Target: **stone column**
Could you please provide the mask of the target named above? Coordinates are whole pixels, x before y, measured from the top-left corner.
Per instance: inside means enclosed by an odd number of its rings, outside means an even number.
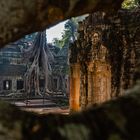
[[[0,77],[0,92],[4,91],[3,90],[3,79],[4,78]]]
[[[111,69],[110,65],[107,65],[107,73],[108,71],[107,76],[107,100],[110,100],[111,98]]]
[[[11,87],[12,91],[16,91],[17,89],[17,79],[13,78],[12,79],[12,89]]]
[[[93,103],[95,103],[99,104],[104,102],[108,100],[110,100],[111,96],[110,98],[111,92],[111,73],[109,64],[98,61],[97,63],[96,61],[96,69],[93,71],[95,71],[94,80],[94,87],[95,91],[94,89]]]
[[[111,73],[110,66],[106,63],[102,62],[98,60],[99,61],[94,61],[89,63],[88,66],[88,106],[92,105],[93,104],[99,104],[104,102],[110,99],[111,91]]]
[[[83,73],[81,73],[80,78],[80,109],[82,110],[86,108],[88,101],[87,97],[88,93],[87,94],[88,90],[87,91],[88,87],[88,78],[87,74]]]
[[[72,112],[75,111],[79,111],[80,109],[80,64],[71,64],[71,68],[69,69],[71,69],[70,82],[70,109]]]
[[[93,86],[94,88],[94,84],[93,77],[94,79],[93,74],[93,67],[94,63],[92,62],[90,62],[88,66],[88,106],[92,105],[92,100],[94,92],[93,94],[94,90]]]

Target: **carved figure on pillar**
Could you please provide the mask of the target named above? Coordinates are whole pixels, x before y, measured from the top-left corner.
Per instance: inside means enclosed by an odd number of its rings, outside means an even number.
[[[103,45],[102,45],[101,41],[102,43],[101,37],[101,33],[98,31],[94,31],[91,36],[92,48],[91,46],[92,57],[92,61],[95,60],[99,60],[103,62],[105,62],[107,57],[107,52],[108,54],[107,48]]]
[[[92,104],[96,104],[101,103],[105,101],[110,99],[111,81],[111,75],[110,66],[107,61],[107,56],[108,52],[106,47],[102,44],[102,41],[101,32],[97,31],[93,31],[91,34],[91,40],[92,44],[91,49],[91,55],[90,60],[88,64],[88,106]]]

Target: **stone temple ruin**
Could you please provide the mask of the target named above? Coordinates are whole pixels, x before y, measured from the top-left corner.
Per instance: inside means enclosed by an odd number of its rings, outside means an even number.
[[[139,58],[140,54],[139,45],[139,35],[138,37],[139,30],[138,26],[140,17],[139,9],[130,10],[119,10],[115,15],[110,13],[100,12],[95,12],[94,14],[90,14],[85,20],[79,23],[78,33],[79,33],[78,39],[72,44],[70,46],[64,46],[61,50],[49,44],[47,46],[54,58],[54,61],[50,63],[51,69],[51,74],[48,78],[48,89],[54,93],[60,93],[68,95],[69,91],[68,61],[68,57],[69,55],[70,71],[70,109],[75,111],[83,109],[93,104],[95,105],[117,97],[122,95],[125,89],[131,88],[136,82],[140,75],[136,68],[139,67]],[[0,77],[0,83],[1,94],[5,92],[6,93],[25,91],[29,93],[38,93],[38,91],[32,91],[29,89],[34,89],[36,85],[39,85],[39,92],[44,92],[44,88],[45,80],[44,74],[40,69],[39,80],[39,84],[32,83],[36,80],[35,78],[27,79],[25,77],[25,72],[27,75],[27,70],[31,65],[26,66],[25,61],[23,61],[21,57],[22,53],[21,50],[16,43],[14,44],[9,44],[7,48],[2,49],[0,56],[0,65],[2,66],[0,70],[2,74]],[[26,80],[31,82],[33,87],[28,88],[25,84]],[[10,49],[13,53],[8,53]],[[135,19],[132,15],[135,15]],[[69,48],[69,54],[67,53]],[[6,65],[6,68],[3,67]]]
[[[91,14],[83,23],[84,27],[75,44],[75,48],[71,46],[71,55],[70,59],[71,69],[71,80],[74,90],[71,94],[71,110],[78,110],[92,104],[99,104],[101,101],[94,103],[93,94],[94,88],[94,75],[93,70],[98,69],[98,68],[93,66],[99,63],[99,67],[103,65],[106,71],[108,65],[108,73],[109,71],[107,79],[111,79],[111,93],[110,98],[115,98],[123,94],[123,90],[129,88],[135,84],[136,80],[140,78],[140,65],[139,61],[140,53],[140,30],[139,26],[140,20],[140,15],[139,10],[135,9],[131,11],[121,10],[119,12],[106,14],[100,13]],[[99,106],[95,108],[91,108],[87,110],[69,116],[55,115],[41,116],[21,111],[15,107],[6,103],[0,102],[0,112],[1,110],[0,119],[1,129],[0,138],[3,139],[27,139],[25,140],[36,139],[80,139],[99,140],[104,139],[108,140],[115,139],[129,140],[136,139],[140,139],[140,85],[138,85],[129,91],[130,95],[122,97]],[[35,31],[30,29],[33,22],[35,30],[43,28],[41,27],[47,27],[47,25],[58,21],[58,19],[62,19],[76,15],[73,13],[81,14],[87,12],[89,8],[94,11],[102,9],[109,12],[114,8],[118,9],[121,2],[121,0],[106,0],[108,1],[98,0],[94,3],[96,1],[75,1],[75,4],[71,1],[52,1],[37,1],[38,3],[29,0],[24,7],[25,1],[15,3],[18,1],[11,1],[6,1],[6,6],[1,8],[2,17],[1,23],[8,23],[6,24],[0,24],[1,28],[6,27],[4,32],[1,32],[1,40],[2,44],[4,39],[6,43],[11,39],[8,35],[14,36],[16,34],[21,35],[17,32],[26,33],[29,31]],[[24,15],[22,19],[22,13],[26,16],[26,10],[29,15],[28,9],[31,9],[32,13],[28,16],[31,20],[25,22],[24,17],[27,19]],[[19,11],[21,6],[15,8],[7,7],[10,5],[15,6],[19,4],[25,9]],[[93,84],[88,92],[89,78],[90,78]],[[20,12],[20,16],[16,18],[16,25],[12,22],[14,18]],[[84,89],[84,99],[81,98],[81,88]],[[95,59],[92,55],[92,48],[95,48]],[[11,27],[17,27],[16,30],[9,30]],[[94,42],[100,42],[97,48]],[[85,63],[81,64],[81,59],[85,59]],[[96,22],[94,17],[100,15]],[[97,87],[96,94],[100,93],[100,91]],[[105,78],[101,70],[100,76]],[[29,8],[26,8],[29,2],[30,3]],[[99,56],[103,53],[103,59]],[[70,9],[69,13],[64,12]],[[97,21],[98,26],[94,26]],[[10,9],[10,14],[9,15],[8,9]],[[66,2],[72,3],[68,5]],[[62,10],[64,6],[66,10]],[[81,40],[83,36],[83,44]],[[85,49],[82,51],[83,45]],[[93,93],[91,98],[90,93]],[[48,11],[45,14],[44,11]],[[35,24],[35,21],[39,22]],[[91,34],[85,34],[89,32]],[[9,33],[13,32],[12,35]],[[5,22],[5,20],[10,22]]]
[[[125,89],[128,89],[134,85],[139,76],[139,74],[136,68],[139,64],[138,60],[140,55],[139,44],[139,36],[137,36],[139,29],[138,25],[140,22],[140,12],[137,8],[131,11],[127,10],[119,10],[115,15],[110,13],[100,12],[95,12],[94,14],[90,14],[83,22],[79,22],[79,37],[70,48],[70,68],[71,72],[70,77],[70,107],[72,111],[75,111],[83,109],[93,104],[99,104],[106,101],[119,96],[123,94]]]
[[[32,81],[35,80],[36,73],[32,72],[31,76],[30,74],[30,70],[29,72],[33,60],[28,56],[31,56],[30,51],[33,47],[33,40],[32,38],[25,41],[24,39],[18,41],[14,43],[12,43],[6,46],[0,50],[0,94],[5,96],[6,95],[13,95],[10,93],[14,93],[13,94],[19,93],[19,95],[26,96],[28,92],[29,96],[37,95],[36,94],[37,87],[36,84]],[[45,48],[49,49],[49,50],[53,57],[53,61],[49,62],[49,65],[51,69],[51,73],[48,77],[49,82],[48,84],[49,94],[52,93],[51,95],[56,95],[58,94],[64,96],[68,96],[69,92],[69,85],[68,64],[68,46],[64,46],[62,49],[58,48],[57,47],[50,44],[46,44]],[[45,92],[45,75],[42,70],[42,66],[39,69],[39,93],[43,95]],[[40,36],[39,36],[35,39],[41,40]],[[42,47],[43,46],[43,42],[41,42]],[[29,74],[29,78],[27,76]],[[28,81],[29,83],[25,82]],[[30,83],[30,88],[29,86]]]
[[[8,94],[12,92],[17,92],[15,91],[23,90],[24,86],[24,74],[26,71],[26,65],[23,61],[22,59],[22,55],[20,49],[16,44],[10,44],[6,46],[2,49],[0,51],[0,94]]]

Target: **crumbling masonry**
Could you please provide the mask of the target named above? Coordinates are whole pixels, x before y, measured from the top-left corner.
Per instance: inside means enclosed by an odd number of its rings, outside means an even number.
[[[79,36],[78,38],[71,47],[70,50],[71,77],[70,82],[70,106],[71,110],[75,111],[86,108],[92,104],[99,104],[112,98],[115,98],[123,94],[124,90],[131,88],[136,82],[140,75],[137,69],[139,66],[140,49],[139,51],[140,43],[140,39],[138,35],[140,31],[138,24],[140,23],[140,12],[138,8],[131,11],[121,10],[114,14],[107,14],[104,12],[97,12],[88,16],[83,22],[79,22]]]

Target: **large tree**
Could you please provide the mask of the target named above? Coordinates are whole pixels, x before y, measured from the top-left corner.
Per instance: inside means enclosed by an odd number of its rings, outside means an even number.
[[[43,92],[50,93],[48,85],[48,81],[49,77],[51,74],[51,68],[50,64],[53,60],[53,56],[47,44],[46,35],[46,31],[42,32],[38,32],[32,45],[26,49],[23,50],[24,56],[24,57],[27,61],[28,65],[27,72],[25,74],[25,89],[27,92],[28,93],[34,92],[36,94],[40,94],[39,83],[40,76],[40,72],[42,72],[44,74],[45,82],[45,91]]]
[[[76,38],[76,32],[78,27],[78,23],[77,18],[72,18],[67,21],[66,22],[64,26],[64,31],[62,33],[62,38],[61,39],[55,38],[53,40],[53,44],[60,48],[65,47],[63,46],[69,45],[70,42],[74,42]]]

